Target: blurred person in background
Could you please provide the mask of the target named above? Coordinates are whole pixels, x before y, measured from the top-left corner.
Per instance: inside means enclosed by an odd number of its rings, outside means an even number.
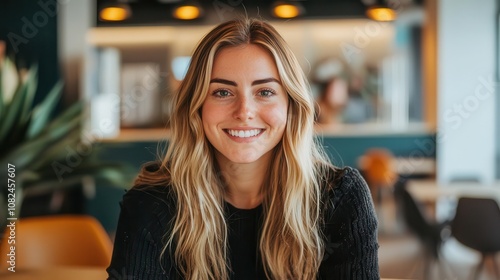
[[[365,81],[363,76],[357,75],[352,75],[349,86],[348,93],[349,91],[349,96],[348,100],[345,105],[343,115],[343,119],[345,123],[359,123],[368,122],[373,119],[374,111],[372,101],[372,96],[367,94],[366,89]]]
[[[358,171],[350,167],[338,168],[331,165],[314,139],[314,101],[305,76],[287,44],[270,24],[257,19],[242,19],[222,23],[207,34],[196,48],[186,75],[173,99],[171,130],[168,150],[161,160],[144,166],[131,189],[123,197],[111,264],[108,269],[110,280],[119,275],[134,279],[379,279],[377,232],[377,222],[369,190]]]
[[[327,82],[319,97],[317,102],[318,106],[317,118],[317,122],[321,124],[329,125],[333,125],[342,123],[342,114],[345,107],[347,103],[349,98],[348,93],[348,85],[347,81],[342,78],[338,77],[334,77]]]

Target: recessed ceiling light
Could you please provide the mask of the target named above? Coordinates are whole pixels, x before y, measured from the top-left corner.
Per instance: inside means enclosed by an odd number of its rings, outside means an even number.
[[[273,14],[275,17],[282,18],[294,18],[300,15],[304,12],[304,8],[298,3],[293,2],[289,1],[278,1],[274,3],[273,8]]]
[[[122,21],[130,17],[132,13],[129,5],[127,4],[122,3],[118,3],[116,4],[109,4],[103,7],[100,11],[99,16],[100,20],[105,21]]]
[[[175,8],[173,12],[173,16],[178,19],[185,20],[192,20],[201,17],[203,11],[201,5],[194,1],[189,1],[184,4],[179,6]]]

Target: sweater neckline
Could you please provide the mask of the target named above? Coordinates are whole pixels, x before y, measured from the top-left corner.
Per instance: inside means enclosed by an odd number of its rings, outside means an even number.
[[[224,201],[229,213],[234,213],[238,212],[239,213],[252,214],[261,212],[262,208],[262,204],[260,204],[257,206],[253,208],[249,209],[244,209],[238,208],[226,201]]]

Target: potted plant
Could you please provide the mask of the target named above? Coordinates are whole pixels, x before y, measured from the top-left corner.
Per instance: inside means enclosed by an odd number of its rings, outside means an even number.
[[[91,140],[82,136],[83,132],[84,107],[81,101],[74,104],[54,117],[54,112],[61,96],[62,82],[57,83],[41,102],[33,106],[33,101],[37,85],[37,67],[33,66],[28,70],[18,70],[10,59],[5,59],[0,67],[0,166],[2,170],[0,174],[1,187],[0,192],[0,233],[9,218],[18,218],[25,197],[51,193],[83,184],[92,184],[93,180],[97,178],[106,180],[114,185],[122,187],[131,184],[127,174],[131,174],[129,167],[121,163],[111,162],[104,162],[98,157],[99,145],[93,144]]]

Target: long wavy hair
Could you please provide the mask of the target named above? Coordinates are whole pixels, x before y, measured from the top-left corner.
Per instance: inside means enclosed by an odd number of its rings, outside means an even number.
[[[314,101],[306,78],[297,60],[284,40],[270,24],[258,19],[238,19],[223,23],[216,27],[203,38],[195,50],[185,77],[173,99],[171,122],[171,136],[166,154],[162,160],[160,171],[151,173],[143,169],[135,184],[167,185],[172,188],[176,202],[176,216],[162,255],[170,248],[181,273],[187,279],[229,279],[230,268],[228,261],[228,235],[224,212],[224,198],[225,186],[215,159],[214,149],[205,136],[200,112],[208,91],[214,59],[222,48],[254,43],[270,52],[274,58],[282,84],[288,95],[289,103],[286,129],[279,144],[275,148],[268,179],[263,187],[263,224],[259,243],[262,260],[267,277],[271,279],[315,279],[324,251],[321,229],[321,182],[324,178],[329,163],[314,139]]]

